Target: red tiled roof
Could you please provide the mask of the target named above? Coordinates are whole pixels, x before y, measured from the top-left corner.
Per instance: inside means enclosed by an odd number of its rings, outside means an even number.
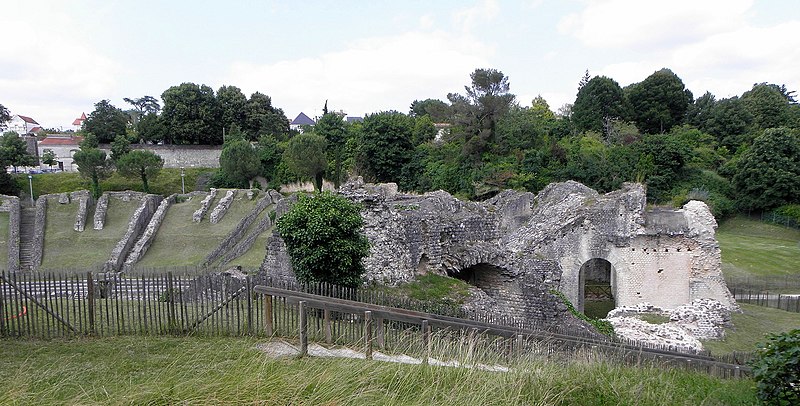
[[[77,145],[83,141],[83,137],[78,136],[72,137],[54,136],[46,137],[46,138],[39,142],[39,145],[45,146],[52,145]]]
[[[31,133],[36,133],[42,131],[42,127],[38,126],[32,128],[28,131]]]
[[[82,125],[83,120],[79,118],[77,118],[73,121],[72,125],[73,125],[77,126]]]
[[[82,113],[81,117],[79,118],[82,120],[86,120],[87,118],[85,114],[86,113]]]
[[[31,118],[26,116],[18,115],[23,121],[32,124],[38,124],[36,125],[40,124]]]

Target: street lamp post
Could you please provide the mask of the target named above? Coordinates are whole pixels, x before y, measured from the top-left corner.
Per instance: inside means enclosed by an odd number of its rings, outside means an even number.
[[[30,191],[30,195],[32,203],[33,204],[35,203],[33,194],[32,183],[32,175],[30,174],[28,174],[29,183]]]
[[[184,167],[180,167],[181,171],[182,192],[182,194],[185,194],[185,178]]]

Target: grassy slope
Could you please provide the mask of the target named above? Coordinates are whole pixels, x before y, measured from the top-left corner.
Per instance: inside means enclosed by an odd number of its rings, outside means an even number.
[[[174,204],[170,207],[153,243],[137,266],[142,267],[196,266],[201,264],[203,260],[255,206],[257,199],[248,200],[245,193],[237,193],[231,206],[220,223],[211,224],[208,219],[211,212],[221,198],[225,196],[226,190],[219,190],[217,195],[204,219],[199,223],[192,222],[192,213],[199,208],[203,196],[197,196],[186,202]]]
[[[741,217],[737,217],[726,221],[721,224],[717,232],[717,238],[722,249],[723,271],[726,277],[742,278],[749,276],[776,276],[795,275],[800,277],[800,231]]]
[[[653,405],[674,404],[756,404],[753,383],[748,380],[721,380],[676,369],[624,368],[601,363],[528,361],[507,374],[470,369],[393,364],[374,361],[335,359],[270,359],[254,348],[256,341],[248,338],[150,337],[138,336],[66,341],[34,341],[0,340],[0,381],[4,382],[4,390],[0,392],[0,404],[315,404],[392,404],[397,405],[434,404],[482,405],[531,404]]]
[[[137,207],[142,203],[138,199],[127,202],[114,198],[110,198],[104,229],[95,231],[92,226],[92,212],[87,220],[87,224],[84,232],[75,232],[73,228],[79,203],[59,204],[54,200],[48,203],[46,223],[44,255],[41,270],[56,270],[98,266],[103,264],[109,257],[112,250],[122,237],[127,229],[130,218]]]
[[[62,172],[64,173],[42,174],[33,175],[33,187],[35,196],[46,194],[68,192],[84,189],[89,189],[90,181],[82,177],[76,172]],[[175,193],[181,193],[181,185],[180,168],[164,168],[156,178],[149,180],[151,193],[161,194],[166,196]],[[120,191],[129,190],[142,191],[142,184],[138,178],[134,179],[125,178],[115,173],[108,179],[101,181],[101,188],[105,191]],[[185,184],[187,192],[194,191],[198,178],[201,173],[215,170],[206,168],[185,168]],[[28,182],[27,175],[21,174],[15,176],[15,180],[23,191],[28,191]]]
[[[0,270],[6,270],[8,267],[8,249],[9,227],[9,212],[0,212]]]
[[[734,327],[726,330],[726,338],[722,341],[704,341],[704,346],[714,354],[719,355],[735,351],[744,352],[754,351],[758,342],[763,342],[768,332],[777,332],[788,331],[795,328],[800,328],[800,313],[795,313],[749,304],[739,304],[744,312],[731,314]]]
[[[270,227],[258,236],[253,244],[247,252],[230,262],[231,265],[240,265],[246,269],[257,269],[262,263],[266,254],[266,245],[268,237],[272,234],[273,227]],[[251,233],[261,220],[271,212],[274,211],[274,206],[271,205],[266,208],[253,222],[244,235],[244,238]]]

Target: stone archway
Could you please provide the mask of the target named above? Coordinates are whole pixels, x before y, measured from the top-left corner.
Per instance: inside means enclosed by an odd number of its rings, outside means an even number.
[[[616,272],[611,262],[603,258],[596,257],[585,261],[581,266],[579,272],[579,286],[576,308],[590,317],[604,318],[616,305],[617,294],[616,293]]]

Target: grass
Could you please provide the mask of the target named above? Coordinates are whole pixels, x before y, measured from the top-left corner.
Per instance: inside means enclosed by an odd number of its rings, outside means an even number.
[[[230,264],[239,265],[246,269],[255,269],[260,267],[266,255],[266,248],[267,240],[272,234],[273,227],[270,227],[260,234],[247,252],[231,261]],[[270,212],[274,212],[274,206],[268,206],[253,222],[244,235],[243,239],[247,237],[265,216],[269,216]]]
[[[8,267],[8,250],[9,228],[9,212],[0,212],[0,270],[6,270]]]
[[[664,324],[669,322],[670,318],[666,316],[659,314],[655,314],[649,313],[651,314],[639,314],[635,316],[637,318],[648,323],[653,324]]]
[[[465,282],[456,278],[447,277],[431,273],[416,276],[414,280],[391,289],[392,293],[400,296],[422,301],[443,302],[455,304],[463,304],[465,299],[469,296],[469,285]]]
[[[722,250],[723,272],[727,278],[740,278],[766,276],[784,276],[789,275],[800,276],[800,230],[784,227],[742,217],[736,217],[723,222],[717,230],[717,238]]]
[[[45,194],[68,192],[85,189],[90,189],[90,181],[76,172],[64,172],[60,173],[34,174],[32,180],[34,195],[39,196]],[[181,177],[179,168],[163,168],[157,177],[149,180],[149,184],[151,193],[160,194],[165,196],[181,192]],[[103,191],[122,191],[126,190],[143,191],[140,179],[124,178],[116,172],[109,178],[100,182]],[[215,170],[208,168],[185,168],[185,184],[187,192],[195,190],[198,178],[203,173]],[[13,175],[20,188],[27,193],[29,189],[27,174]]]
[[[757,343],[764,341],[767,333],[788,331],[792,329],[800,327],[800,313],[793,313],[782,310],[763,307],[751,304],[739,304],[744,313],[736,313],[732,314],[733,327],[726,329],[726,339],[719,341],[706,341],[702,344],[715,355],[720,355],[730,353],[734,351],[741,352],[755,351]]]
[[[168,210],[154,241],[137,266],[151,268],[181,266],[196,266],[201,264],[205,258],[250,211],[255,207],[258,197],[253,200],[248,200],[245,193],[237,193],[232,204],[222,220],[216,224],[211,224],[208,218],[211,212],[221,198],[225,196],[226,190],[220,189],[207,214],[199,224],[192,221],[192,214],[200,207],[203,196],[196,196],[185,202],[173,204]]]
[[[44,253],[41,270],[75,269],[100,266],[109,258],[113,249],[126,232],[130,218],[137,207],[142,203],[138,199],[127,202],[114,198],[110,198],[104,228],[100,230],[93,230],[93,213],[89,213],[85,230],[81,232],[74,231],[75,218],[78,208],[78,203],[60,204],[55,199],[48,202],[46,221]]]
[[[153,337],[132,336],[100,339],[80,339],[65,341],[40,341],[0,340],[0,377],[5,387],[0,393],[0,404],[11,404],[331,404],[375,405],[453,404],[476,405],[534,404],[616,405],[621,404],[653,405],[672,404],[756,404],[752,380],[717,380],[706,375],[676,369],[626,368],[603,362],[588,362],[577,359],[561,362],[528,359],[507,373],[490,372],[474,369],[395,364],[360,360],[307,358],[271,359],[256,349],[257,340],[247,338]]]

